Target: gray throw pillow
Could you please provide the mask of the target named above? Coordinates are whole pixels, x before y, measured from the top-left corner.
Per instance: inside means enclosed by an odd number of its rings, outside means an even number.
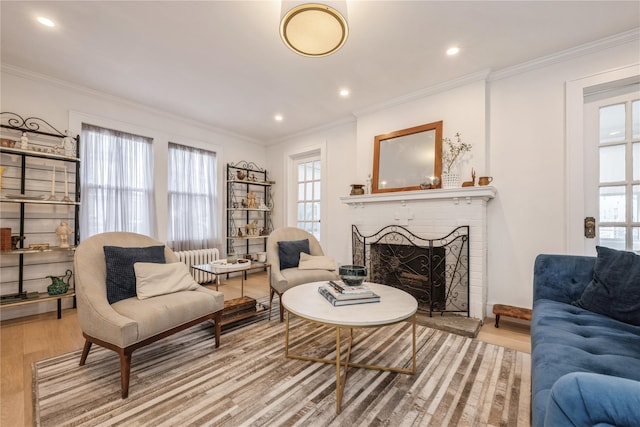
[[[279,241],[278,243],[280,270],[285,270],[283,269],[298,267],[300,258],[300,253],[303,252],[310,255],[309,242],[308,238],[303,240],[291,241]]]
[[[104,250],[106,266],[106,283],[107,299],[110,305],[118,301],[136,296],[136,279],[134,265],[137,262],[165,263],[164,246],[131,247],[104,246]]]
[[[575,305],[593,312],[601,314],[629,324],[640,326],[640,257],[632,252],[620,251],[609,248],[597,246],[597,257],[594,268],[593,280],[588,284],[580,298],[572,303]]]

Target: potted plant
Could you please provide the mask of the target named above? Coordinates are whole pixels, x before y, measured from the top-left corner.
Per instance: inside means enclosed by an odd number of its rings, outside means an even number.
[[[456,188],[460,186],[459,163],[463,155],[471,150],[472,145],[462,141],[460,132],[455,133],[455,142],[450,138],[447,137],[442,139],[442,144],[443,148],[442,155],[442,188]]]

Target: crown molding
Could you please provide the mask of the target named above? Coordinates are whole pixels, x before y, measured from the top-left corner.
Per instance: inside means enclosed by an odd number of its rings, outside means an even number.
[[[640,40],[640,28],[636,28],[631,30],[592,42],[584,44],[552,54],[548,55],[529,61],[517,65],[492,72],[487,80],[494,81],[510,77],[527,72],[582,56],[625,44]]]
[[[355,111],[353,113],[355,117],[359,117],[392,107],[400,105],[453,89],[475,82],[487,80],[491,70],[487,69],[482,71],[462,76],[458,78],[434,85],[425,88],[402,96]]]
[[[173,121],[177,121],[189,126],[196,127],[206,131],[212,132],[258,145],[265,146],[265,142],[209,125],[205,123],[178,115],[121,97],[59,79],[12,65],[2,63],[1,67],[2,73],[6,73],[30,80],[43,82],[66,89],[72,90],[87,95],[140,110],[169,119]]]

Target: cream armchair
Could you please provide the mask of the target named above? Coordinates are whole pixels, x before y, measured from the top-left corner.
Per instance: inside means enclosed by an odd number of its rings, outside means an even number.
[[[285,291],[295,286],[316,281],[325,281],[338,279],[337,270],[320,269],[308,269],[302,270],[296,267],[280,269],[279,242],[287,242],[309,239],[309,251],[311,256],[324,256],[322,248],[316,238],[311,234],[301,229],[289,227],[274,230],[269,236],[267,240],[267,259],[271,266],[269,320],[271,315],[271,304],[275,292],[280,299]],[[284,315],[284,307],[280,303],[280,321],[283,321]]]
[[[163,244],[143,235],[121,232],[113,232],[95,235],[85,240],[77,247],[74,259],[75,283],[79,324],[86,339],[80,362],[83,367],[93,343],[117,352],[120,358],[121,374],[121,396],[125,399],[128,395],[132,352],[139,348],[194,325],[210,319],[215,320],[215,347],[219,346],[224,298],[223,294],[200,286],[193,282],[191,290],[184,290],[140,299],[134,296],[110,304],[107,298],[107,267],[104,250],[105,245],[130,248],[143,248],[151,246],[159,246]],[[179,262],[176,255],[164,245],[164,257],[167,264]],[[177,264],[174,268],[165,264],[165,268],[182,269]],[[162,255],[162,247],[157,249]],[[187,269],[185,278],[189,280]]]

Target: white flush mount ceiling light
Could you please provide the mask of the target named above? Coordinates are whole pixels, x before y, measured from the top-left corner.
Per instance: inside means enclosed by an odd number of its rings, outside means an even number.
[[[55,24],[51,19],[41,16],[37,17],[37,19],[39,23],[48,27],[54,27],[55,25]]]
[[[348,34],[348,24],[343,14],[336,8],[325,4],[313,3],[304,3],[292,8],[285,13],[281,20],[280,31],[282,39],[287,46],[295,52],[301,55],[311,57],[320,57],[329,55],[340,49],[346,41]],[[286,1],[283,1],[283,11],[285,7]]]
[[[454,46],[455,47],[451,47],[446,51],[447,55],[452,56],[458,54],[460,50],[458,47]]]

